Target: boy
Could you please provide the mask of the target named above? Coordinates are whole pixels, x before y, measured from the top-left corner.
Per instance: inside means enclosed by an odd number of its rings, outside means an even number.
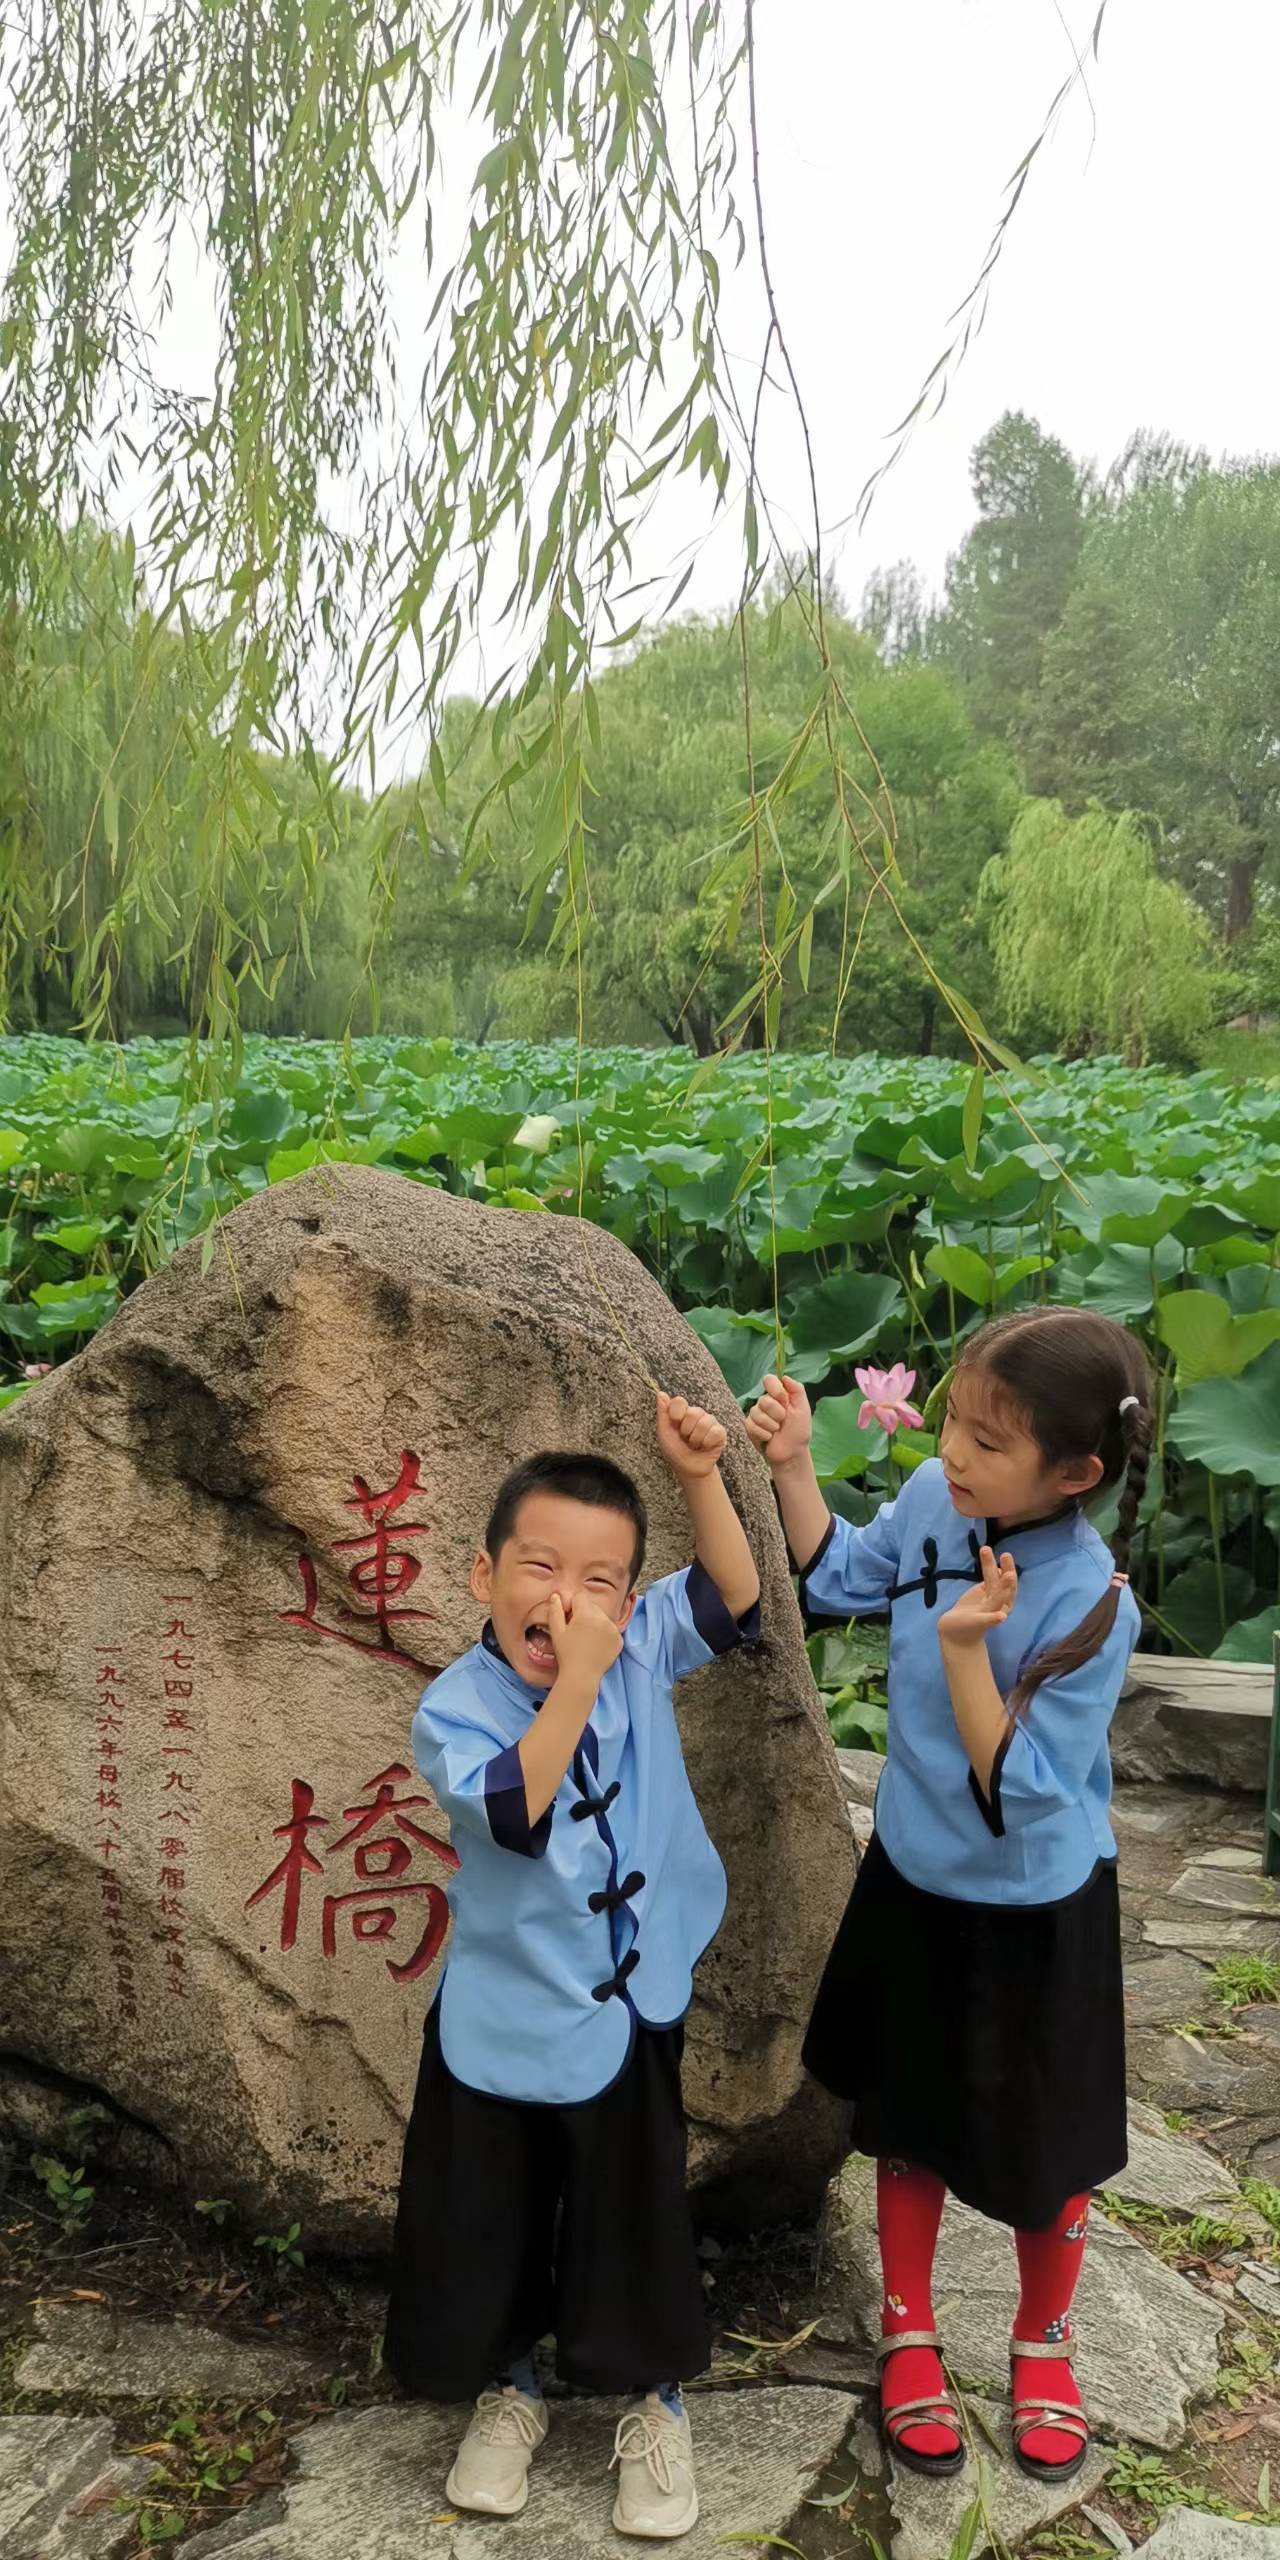
[[[547,1453],[520,1466],[500,1490],[470,1585],[489,1615],[482,1639],[424,1694],[412,1728],[416,1760],[449,1816],[460,1865],[451,1890],[455,1928],[446,1974],[429,2019],[402,2172],[385,2358],[405,2387],[434,2400],[479,2399],[446,2487],[452,2505],[507,2516],[526,2505],[530,2462],[549,2426],[532,2361],[535,2344],[554,2327],[560,2378],[582,2389],[637,2399],[617,2428],[615,2527],[643,2539],[678,2539],[698,2520],[690,2438],[678,2380],[706,2365],[706,2322],[686,2194],[680,2063],[693,1967],[718,1929],[727,1897],[723,1869],[702,1823],[683,1763],[671,1694],[675,1680],[758,1633],[759,1574],[718,1467],[728,1435],[710,1413],[660,1394],[658,1445],[686,1495],[696,1562],[637,1595],[648,1521],[636,1485],[608,1459]]]

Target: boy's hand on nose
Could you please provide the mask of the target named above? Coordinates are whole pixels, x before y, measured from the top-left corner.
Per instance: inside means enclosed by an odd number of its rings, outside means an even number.
[[[676,1477],[691,1480],[714,1473],[727,1444],[727,1430],[711,1413],[678,1397],[659,1392],[657,1399],[657,1434],[662,1454]]]
[[[594,1694],[606,1672],[621,1654],[623,1643],[622,1631],[589,1594],[580,1594],[573,1603],[571,1614],[567,1614],[558,1593],[553,1593],[549,1600],[547,1623],[559,1673],[589,1683]]]

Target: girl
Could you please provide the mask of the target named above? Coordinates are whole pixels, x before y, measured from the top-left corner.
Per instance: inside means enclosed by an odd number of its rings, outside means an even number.
[[[829,1514],[811,1461],[809,1404],[800,1385],[770,1376],[747,1425],[770,1465],[807,1613],[839,1620],[891,1611],[888,1744],[871,1841],[823,1977],[804,2050],[809,2069],[835,2095],[854,2102],[854,2145],[875,2156],[884,2296],[880,2353],[882,2424],[895,2459],[918,2473],[953,2474],[964,2461],[958,2414],[945,2389],[931,2299],[933,2258],[946,2190],[1014,2230],[1022,2290],[1011,2343],[1014,2448],[1023,2472],[1056,2482],[1084,2463],[1089,2434],[1072,2368],[1070,2308],[1083,2256],[1090,2191],[1117,2174],[1127,2157],[1120,1931],[1107,1736],[1141,1620],[1128,1586],[1130,1545],[1147,1478],[1152,1431],[1150,1374],[1143,1352],[1117,1323],[1087,1311],[1058,1308],[1023,1312],[988,1325],[965,1347],[952,1381],[939,1450],[863,1530]],[[1112,1553],[1082,1514],[1084,1502],[1120,1485]]]

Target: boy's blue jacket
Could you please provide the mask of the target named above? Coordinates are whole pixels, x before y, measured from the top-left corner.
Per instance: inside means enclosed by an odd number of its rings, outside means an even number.
[[[893,1864],[909,1881],[932,1893],[965,1901],[1022,1906],[1051,1903],[1074,1893],[1116,1849],[1109,1817],[1111,1789],[1108,1731],[1141,1623],[1130,1589],[1121,1589],[1115,1625],[1100,1651],[1079,1670],[1041,1686],[1024,1716],[1010,1722],[985,1797],[974,1777],[955,1721],[937,1637],[938,1620],[978,1575],[977,1552],[984,1541],[1013,1556],[1019,1577],[1011,1616],[986,1640],[995,1682],[1006,1698],[1033,1657],[1072,1632],[1104,1594],[1114,1570],[1111,1552],[1079,1511],[987,1538],[987,1524],[963,1520],[951,1502],[940,1462],[925,1462],[864,1529],[835,1518],[822,1546],[802,1572],[802,1597],[810,1614],[834,1619],[890,1613],[888,1751],[874,1806],[877,1835]]]
[[[550,1809],[530,1828],[518,1745],[542,1699],[508,1664],[489,1633],[427,1688],[413,1722],[415,1761],[447,1814],[460,1863],[449,1890],[455,1929],[440,1997],[441,2047],[450,2072],[469,2087],[507,2099],[564,2104],[592,2099],[618,2078],[629,2057],[637,2021],[659,2028],[679,2022],[690,2004],[693,1967],[719,1928],[727,1900],[724,1870],[704,1827],[684,1766],[673,1704],[673,1682],[755,1635],[758,1612],[737,1623],[698,1563],[654,1583],[638,1600],[617,1662],[607,1672],[577,1753]]]

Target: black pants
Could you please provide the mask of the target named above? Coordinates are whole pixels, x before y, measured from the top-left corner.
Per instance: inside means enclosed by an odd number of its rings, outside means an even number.
[[[386,2364],[407,2391],[439,2402],[471,2399],[554,2330],[558,2375],[572,2386],[607,2394],[645,2391],[701,2373],[708,2361],[708,2331],[685,2183],[686,2135],[680,2080],[683,2029],[637,2030],[631,2058],[617,2082],[598,2098],[573,2106],[526,2104],[479,2094],[454,2079],[441,2055],[437,2012],[431,2010],[403,2159],[385,2347]]]

